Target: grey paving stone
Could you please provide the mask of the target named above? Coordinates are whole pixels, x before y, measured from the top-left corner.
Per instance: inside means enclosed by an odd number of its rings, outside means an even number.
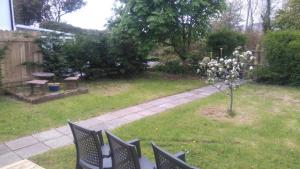
[[[102,123],[102,121],[98,120],[97,116],[96,118],[92,118],[87,120],[79,121],[77,124],[80,126],[88,128],[91,126],[92,126]]]
[[[7,145],[3,144],[0,144],[0,155],[2,155],[10,151]]]
[[[109,130],[117,128],[128,123],[129,123],[128,119],[124,117],[110,121],[106,123],[105,124]]]
[[[143,110],[142,111],[146,109],[148,109],[155,106],[156,105],[151,104],[148,102],[146,103],[144,103],[137,106],[141,107]]]
[[[119,118],[112,115],[114,113],[108,113],[97,117],[97,121],[98,120],[102,122],[106,122],[117,118]]]
[[[127,121],[126,120],[127,123],[130,122],[138,120],[143,118],[146,116],[143,116],[137,113],[133,114],[131,114],[124,117]]]
[[[49,150],[50,150],[50,148],[42,143],[37,143],[39,144],[32,145],[28,147],[23,148],[16,151],[15,152],[15,153],[23,158],[26,158],[31,157],[35,155],[43,153]]]
[[[158,106],[161,107],[169,109],[176,107],[177,105],[170,103],[166,103]]]
[[[100,130],[107,130],[108,128],[108,126],[104,123],[103,123],[93,126],[90,127],[91,130],[99,131]]]
[[[69,145],[73,144],[73,139],[69,138],[71,137],[65,136],[61,136],[63,137],[59,137],[55,139],[49,140],[43,143],[45,144],[53,149]]]
[[[154,112],[157,113],[163,112],[167,110],[168,109],[164,107],[160,107],[159,106],[151,108],[149,110]]]
[[[69,126],[68,125],[64,126],[63,126],[55,129],[60,132],[61,132],[61,133],[66,135],[71,133],[71,130]]]
[[[44,141],[56,138],[62,136],[63,134],[54,129],[50,129],[52,130],[45,131],[40,133],[34,134],[32,136],[40,141]]]
[[[8,152],[8,153],[1,155],[0,156],[0,167],[4,167],[5,166],[21,160],[23,159],[21,158],[14,153],[12,152]]]
[[[192,101],[186,98],[182,98],[180,99],[175,100],[177,101],[171,102],[177,106],[187,103],[191,102]]]
[[[143,110],[145,111],[141,111],[137,113],[139,114],[146,117],[146,116],[150,116],[158,113],[150,110]]]
[[[38,140],[31,136],[25,136],[27,137],[24,137],[14,140],[4,143],[12,150],[16,150],[22,148],[38,143]]]

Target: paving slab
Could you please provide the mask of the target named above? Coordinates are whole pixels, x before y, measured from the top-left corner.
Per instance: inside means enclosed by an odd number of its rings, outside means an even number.
[[[98,120],[96,116],[95,118],[93,118],[86,120],[80,121],[77,123],[75,124],[79,124],[78,125],[83,127],[88,128],[91,126],[92,126],[102,123],[102,121]]]
[[[59,137],[63,135],[63,134],[54,129],[50,129],[52,130],[45,131],[40,133],[34,134],[32,136],[40,141],[45,141]]]
[[[38,143],[38,140],[35,138],[31,136],[27,136],[25,137],[24,137],[11,141],[4,143],[12,150],[16,150],[22,148]]]
[[[69,126],[67,125],[57,128],[56,129],[57,131],[65,135],[71,134],[71,130]]]
[[[0,144],[0,155],[2,155],[10,151],[9,147],[8,146],[4,144]]]
[[[0,167],[3,167],[9,164],[22,160],[22,158],[17,155],[16,154],[12,152],[8,152],[8,153],[1,155],[0,156]]]
[[[43,153],[51,149],[49,148],[51,147],[49,147],[42,143],[38,143],[38,144],[33,145],[20,149],[14,152],[17,154],[17,155],[25,159],[29,157],[31,157],[35,155]]]
[[[59,137],[51,140],[46,141],[45,144],[46,145],[52,148],[53,149],[69,145],[73,144],[73,139],[68,136],[61,136],[63,137]]]

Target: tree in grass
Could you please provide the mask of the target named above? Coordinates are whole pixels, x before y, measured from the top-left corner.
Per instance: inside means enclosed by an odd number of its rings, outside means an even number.
[[[206,69],[207,81],[209,83],[214,85],[217,89],[221,91],[225,94],[229,96],[230,100],[229,103],[228,114],[233,115],[234,90],[239,86],[239,81],[246,76],[247,72],[253,70],[253,66],[255,58],[252,54],[251,50],[246,52],[241,51],[241,48],[237,48],[233,53],[232,57],[216,58],[217,59],[204,58],[202,62],[200,64],[200,68],[198,69],[198,73],[202,69]],[[228,86],[229,92],[223,91],[224,87],[223,85],[224,85]]]
[[[149,45],[149,41],[155,44],[160,43],[164,45],[173,47],[175,51],[182,61],[184,61],[188,58],[190,49],[193,42],[198,40],[203,37],[210,27],[209,25],[210,19],[221,12],[225,7],[225,0],[181,0],[183,1],[175,0],[119,0],[120,4],[116,11],[116,17],[110,21],[110,27],[121,27],[129,34],[138,38],[141,43]]]

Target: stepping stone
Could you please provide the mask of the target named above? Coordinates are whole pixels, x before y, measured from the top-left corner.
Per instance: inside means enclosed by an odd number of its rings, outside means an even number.
[[[53,149],[65,146],[70,145],[73,143],[73,139],[67,136],[61,136],[63,137],[54,138],[56,139],[49,140],[43,143],[45,143],[45,144]]]
[[[62,136],[63,134],[59,132],[54,129],[53,129],[43,132],[35,134],[32,135],[32,136],[40,141],[44,141],[56,138]]]
[[[22,148],[38,143],[38,140],[31,136],[28,136],[24,137],[11,141],[4,143],[12,150],[16,150]]]
[[[0,167],[2,167],[15,162],[22,160],[19,156],[12,152],[8,152],[8,153],[1,155],[0,156]]]
[[[25,159],[29,157],[31,157],[35,155],[43,153],[49,150],[50,150],[50,148],[42,143],[37,143],[39,144],[32,145],[28,147],[23,148],[16,151],[14,152],[18,155]]]

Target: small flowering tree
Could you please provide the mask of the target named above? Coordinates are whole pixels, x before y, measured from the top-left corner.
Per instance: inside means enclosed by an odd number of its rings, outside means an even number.
[[[198,70],[198,74],[199,73],[201,69],[206,71],[207,78],[207,82],[211,84],[221,91],[223,92],[223,84],[224,85],[228,86],[229,90],[229,92],[224,92],[224,93],[230,97],[229,108],[228,110],[230,114],[233,113],[233,92],[239,85],[239,83],[238,83],[240,79],[244,78],[247,72],[253,70],[253,66],[255,58],[252,53],[251,51],[242,52],[240,48],[236,48],[236,49],[233,53],[233,57],[228,57],[213,59],[211,59],[207,57],[203,59]]]

